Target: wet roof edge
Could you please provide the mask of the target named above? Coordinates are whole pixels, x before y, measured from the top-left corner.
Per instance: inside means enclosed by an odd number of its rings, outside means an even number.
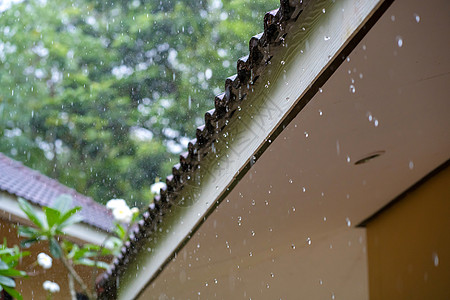
[[[215,97],[215,110],[205,113],[205,124],[197,129],[197,139],[189,143],[189,152],[180,156],[180,163],[174,166],[173,173],[166,180],[168,186],[149,208],[140,224],[108,271],[98,278],[99,298],[136,298],[151,283],[233,188],[274,140],[311,99],[388,8],[393,1],[366,1],[345,0],[334,3],[327,1],[296,1],[297,5],[282,0],[280,9],[267,13],[264,19],[264,33],[253,37],[249,42],[250,54],[238,61],[238,74],[227,78],[224,93]],[[187,209],[179,202],[183,197],[187,202],[191,196],[194,200]],[[280,73],[287,69],[288,86],[281,80]],[[200,187],[194,184],[196,175],[201,179]],[[308,71],[299,75],[299,65]],[[181,226],[178,222],[182,217],[187,221]],[[166,229],[171,230],[170,234],[158,233]],[[329,35],[332,39],[324,39],[324,34]],[[347,11],[357,12],[344,14]]]

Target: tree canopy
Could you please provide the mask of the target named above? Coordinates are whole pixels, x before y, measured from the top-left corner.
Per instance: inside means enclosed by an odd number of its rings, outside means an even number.
[[[235,73],[237,59],[248,53],[248,39],[262,30],[263,13],[277,7],[279,1],[251,0],[214,0],[210,1],[188,0],[179,1],[139,0],[98,1],[86,0],[25,0],[10,7],[0,14],[0,151],[103,203],[112,198],[123,198],[133,204],[142,205],[151,200],[150,185],[159,177],[165,178],[181,152],[195,133],[195,128],[203,123],[203,114],[213,107],[213,97],[222,91],[225,78]]]

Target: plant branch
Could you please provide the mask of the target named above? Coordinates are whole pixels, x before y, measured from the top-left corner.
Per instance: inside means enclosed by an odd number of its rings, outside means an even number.
[[[69,288],[72,300],[76,300],[76,294],[74,285],[74,281],[73,277],[69,272],[68,277]]]
[[[67,259],[64,255],[64,252],[61,256],[61,260],[63,264],[69,272],[70,274],[81,287],[83,291],[88,297],[90,299],[95,299],[95,296],[92,294],[87,286],[81,278]]]

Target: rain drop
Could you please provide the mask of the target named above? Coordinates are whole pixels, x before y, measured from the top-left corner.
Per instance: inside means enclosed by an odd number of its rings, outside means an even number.
[[[331,39],[332,38],[328,36],[324,36],[324,40],[327,41]]]
[[[397,36],[396,39],[398,47],[400,47],[400,49],[403,45],[403,40],[401,36]]]
[[[355,93],[356,89],[354,85],[350,85],[349,88],[349,89],[351,93]]]
[[[307,240],[307,244],[310,245],[311,245],[312,242],[310,237],[308,237]]]
[[[414,165],[413,161],[410,161],[409,164],[409,169],[412,170],[413,170],[414,166]]]
[[[347,227],[350,227],[351,226],[351,222],[349,218],[347,216],[346,221]]]
[[[415,21],[418,23],[420,22],[420,16],[418,14],[414,14]]]
[[[291,248],[295,250],[296,247],[295,244],[291,244]]]

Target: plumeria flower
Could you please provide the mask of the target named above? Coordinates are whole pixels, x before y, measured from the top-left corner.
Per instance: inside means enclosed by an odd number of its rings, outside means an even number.
[[[39,253],[37,259],[38,264],[45,269],[48,269],[52,267],[52,258],[48,255],[44,253]]]
[[[161,188],[165,188],[166,186],[167,185],[163,182],[157,182],[153,184],[150,189],[151,189],[151,193],[160,195],[160,190]]]
[[[116,221],[123,223],[128,223],[131,221],[133,214],[131,210],[128,206],[121,206],[123,207],[118,207],[114,208],[112,212],[114,217]]]
[[[112,199],[107,202],[106,207],[111,210],[113,210],[120,207],[128,207],[124,199]]]
[[[60,291],[60,286],[56,283],[48,280],[43,283],[43,288],[51,293],[61,292]]]

